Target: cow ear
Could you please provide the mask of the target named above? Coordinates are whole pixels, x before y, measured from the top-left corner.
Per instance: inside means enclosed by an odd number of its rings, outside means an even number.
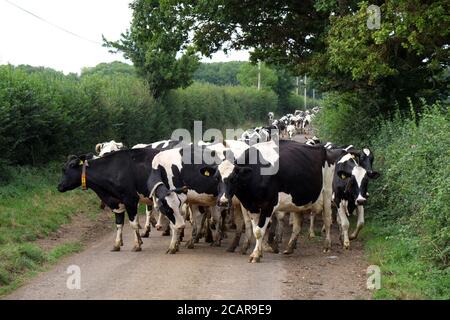
[[[340,170],[337,173],[338,177],[342,179],[343,180],[345,180],[351,176],[352,175],[349,175],[346,171]]]
[[[380,173],[376,171],[370,171],[367,173],[369,178],[372,179],[377,179],[380,175]]]
[[[217,171],[217,167],[211,166],[206,166],[200,169],[200,171],[201,175],[207,177],[213,176],[216,172]]]
[[[95,150],[96,153],[99,154],[103,145],[103,143],[100,143],[96,145]]]

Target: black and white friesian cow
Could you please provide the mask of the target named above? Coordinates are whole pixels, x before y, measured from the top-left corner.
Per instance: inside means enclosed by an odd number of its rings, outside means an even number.
[[[149,144],[137,144],[132,147],[132,149],[147,148],[155,149],[161,151],[170,149],[180,144],[180,141],[174,140],[162,140]],[[116,142],[112,139],[111,141],[97,144],[95,148],[98,157],[101,157],[112,152],[120,150],[124,148],[124,144],[120,142]],[[140,236],[144,238],[148,238],[151,230],[152,220],[154,224],[155,222],[154,212],[151,205],[146,205],[146,221],[144,226],[144,230]],[[165,230],[163,235],[169,235],[168,230]],[[104,205],[102,202],[101,208],[104,209]]]
[[[185,224],[181,210],[183,204],[188,203],[192,210],[194,230],[202,226],[202,217],[199,207],[205,207],[211,210],[213,233],[213,243],[220,244],[221,216],[223,210],[217,200],[218,188],[218,180],[208,171],[211,164],[219,165],[225,158],[224,151],[229,157],[233,157],[232,152],[241,153],[249,146],[239,141],[228,141],[233,145],[226,148],[221,144],[197,146],[199,145],[191,145],[162,152],[155,157],[152,164],[152,171],[148,180],[148,187],[153,197],[156,206],[162,214],[166,215],[169,220],[172,231],[172,239],[167,253],[175,253],[179,248],[178,234]],[[228,251],[234,251],[239,242],[240,232],[243,223],[235,223],[238,225],[235,238]],[[237,212],[240,208],[240,203],[233,202],[233,207],[236,219],[244,215]],[[192,247],[195,235],[188,243],[188,247]]]
[[[337,156],[332,154],[322,146],[309,146],[293,141],[281,140],[278,147],[273,141],[257,144],[251,147],[229,167],[225,175],[221,174],[216,165],[205,169],[209,172],[213,171],[219,182],[219,197],[222,202],[230,201],[233,196],[237,197],[248,211],[251,217],[254,235],[256,239],[256,246],[250,257],[250,262],[259,262],[262,255],[262,242],[267,226],[274,211],[299,212],[310,210],[323,213],[323,217],[326,229],[325,250],[329,251],[331,244],[330,232],[331,218],[331,191],[334,166]],[[297,235],[289,241],[289,247],[295,245]]]
[[[335,174],[333,180],[333,200],[336,205],[338,211],[337,218],[341,233],[341,237],[345,249],[350,248],[350,240],[356,239],[360,231],[364,225],[364,206],[368,197],[368,187],[369,179],[375,179],[379,177],[379,173],[372,170],[373,159],[373,155],[369,148],[363,148],[362,154],[358,156],[353,153],[347,153],[340,158],[336,163]],[[350,236],[348,235],[349,225],[348,215],[353,214],[356,209],[358,217],[356,229]]]
[[[147,187],[147,180],[150,173],[152,160],[159,150],[148,148],[143,149],[121,150],[107,154],[100,158],[94,159],[83,156],[70,156],[64,166],[61,180],[57,187],[60,192],[64,192],[75,189],[81,186],[85,189],[92,189],[97,195],[115,214],[117,232],[113,251],[120,251],[120,247],[123,245],[122,234],[125,212],[126,210],[135,237],[135,241],[133,251],[141,251],[142,240],[139,231],[140,227],[137,212],[139,202],[150,205],[152,204]]]

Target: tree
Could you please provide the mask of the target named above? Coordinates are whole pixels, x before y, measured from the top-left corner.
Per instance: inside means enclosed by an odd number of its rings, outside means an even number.
[[[81,76],[97,75],[102,76],[125,75],[134,76],[136,75],[136,71],[134,66],[118,61],[116,61],[109,63],[101,63],[93,67],[87,68],[82,68]]]
[[[382,18],[381,29],[369,30],[366,23],[370,17],[367,11],[368,3],[354,0],[307,0],[303,1],[281,0],[213,0],[209,1],[187,0],[160,0],[164,5],[164,16],[177,17],[176,31],[184,35],[191,34],[193,38],[181,37],[182,41],[175,43],[181,47],[188,46],[204,55],[209,56],[220,49],[252,49],[251,58],[253,62],[260,60],[270,64],[287,65],[297,76],[306,73],[317,81],[322,91],[352,92],[362,100],[370,99],[380,106],[381,111],[388,112],[392,106],[407,107],[406,97],[417,99],[423,97],[431,99],[448,95],[448,77],[443,77],[442,72],[448,68],[449,4],[447,0],[428,1],[410,0],[389,0],[371,2],[379,5]],[[164,30],[172,30],[173,25],[160,18]],[[145,16],[134,17],[145,22]]]
[[[242,65],[238,74],[237,73],[237,78],[240,84],[244,86],[253,86],[257,87],[258,79],[258,66],[249,63],[245,63],[247,64]],[[261,71],[260,69],[261,77],[261,88],[269,88],[273,90],[277,87],[278,79],[276,72],[263,63],[261,63]]]
[[[193,22],[185,16],[184,9],[171,1],[157,0],[135,0],[130,4],[133,14],[130,29],[123,33],[119,41],[109,41],[104,38],[104,46],[112,48],[112,52],[122,51],[125,57],[130,59],[135,66],[139,75],[145,79],[149,86],[152,95],[156,98],[163,96],[170,89],[181,87],[187,87],[192,81],[192,76],[198,65],[199,58],[189,44],[188,34]]]

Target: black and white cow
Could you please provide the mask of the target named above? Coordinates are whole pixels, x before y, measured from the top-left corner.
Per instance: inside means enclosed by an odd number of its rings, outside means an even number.
[[[274,114],[273,112],[269,112],[268,115],[268,123],[271,124],[272,124],[272,123],[274,119]]]
[[[167,253],[175,254],[179,246],[179,235],[181,231],[185,226],[185,221],[181,211],[182,205],[186,202],[196,205],[203,206],[216,206],[217,182],[212,176],[208,176],[207,171],[200,173],[206,166],[204,160],[207,156],[210,163],[220,163],[220,159],[215,154],[215,152],[205,152],[206,147],[194,145],[191,145],[180,148],[176,148],[162,152],[153,159],[151,171],[147,184],[156,206],[169,220],[172,231],[172,239]]]
[[[163,140],[155,142],[149,144],[137,144],[132,147],[132,149],[149,148],[161,151],[168,150],[180,145],[182,142],[175,140]],[[152,206],[146,204],[146,221],[144,226],[144,230],[140,236],[144,238],[148,238],[151,230],[151,224],[157,219],[154,217],[159,215],[154,211]],[[163,235],[166,236],[170,235],[170,228],[160,229],[160,231],[163,231]]]
[[[315,136],[311,137],[313,138],[308,138],[305,143],[305,144],[313,146],[312,145],[320,144],[321,143],[319,138]]]
[[[307,210],[311,210],[323,213],[326,230],[325,250],[329,250],[331,245],[330,231],[331,219],[331,191],[335,160],[323,146],[308,146],[294,141],[280,140],[279,147],[272,141],[255,145],[250,148],[229,167],[226,174],[222,175],[218,167],[210,166],[208,172],[213,171],[219,182],[219,197],[222,202],[231,201],[232,197],[236,196],[251,215],[253,230],[256,240],[256,246],[250,257],[250,262],[259,262],[262,255],[262,240],[273,211],[301,212]],[[293,247],[297,239],[291,237],[289,245]]]
[[[95,147],[95,151],[96,151],[98,157],[101,157],[108,153],[109,153],[123,149],[125,147],[123,143],[121,142],[117,142],[113,140],[110,140],[112,141],[102,143],[98,143]]]
[[[211,163],[219,164],[223,162],[224,156],[219,150],[224,150],[224,146],[204,146],[192,145],[162,152],[154,158],[152,165],[152,171],[148,181],[148,187],[160,212],[169,218],[172,231],[172,240],[168,252],[175,253],[179,247],[178,235],[179,229],[184,227],[184,220],[181,211],[181,206],[186,202],[193,208],[193,222],[197,229],[202,226],[202,215],[195,214],[201,209],[198,207],[208,207],[211,212],[214,243],[220,244],[221,216],[223,209],[217,206],[217,189],[218,181],[207,169]],[[248,148],[247,144],[237,141],[228,141],[234,145],[234,152]],[[236,237],[228,251],[233,251],[239,242],[240,233],[236,232]],[[240,209],[233,203],[236,218],[241,217],[236,211]],[[231,153],[231,149],[229,148],[224,152]],[[188,243],[189,247],[194,243]],[[196,217],[201,218],[198,222]]]
[[[375,179],[379,177],[379,173],[372,170],[373,156],[369,148],[364,148],[361,157],[352,153],[347,153],[340,158],[336,164],[335,173],[333,180],[333,200],[336,205],[338,211],[337,218],[341,233],[341,237],[345,249],[350,248],[350,240],[356,239],[360,231],[364,225],[364,206],[368,197],[368,187],[369,179]],[[356,209],[358,217],[356,229],[350,236],[348,235],[349,225],[348,215],[353,214]]]
[[[124,216],[126,211],[135,236],[135,240],[133,251],[141,251],[142,240],[139,231],[140,227],[137,212],[139,202],[150,205],[152,204],[147,187],[147,180],[150,173],[152,160],[159,150],[148,148],[143,149],[121,150],[113,152],[97,159],[90,159],[83,156],[70,156],[64,166],[61,180],[58,186],[58,191],[63,192],[75,189],[81,186],[85,188],[92,189],[99,197],[115,214],[117,230],[116,238],[113,251],[119,251],[122,244],[122,233],[124,222]]]

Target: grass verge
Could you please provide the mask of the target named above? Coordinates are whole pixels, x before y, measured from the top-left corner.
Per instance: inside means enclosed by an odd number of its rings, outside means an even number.
[[[94,193],[77,190],[66,193],[59,193],[56,189],[59,177],[59,168],[53,164],[43,168],[34,168],[22,167],[9,169],[11,178],[7,185],[0,186],[0,296],[7,294],[21,285],[27,279],[38,272],[44,270],[64,256],[82,250],[82,242],[71,242],[62,244],[48,251],[44,250],[36,244],[34,240],[46,238],[52,232],[56,231],[63,224],[68,223],[74,214],[84,214],[93,220],[100,212],[97,198]]]
[[[407,299],[450,299],[450,269],[447,267],[440,267],[427,261],[424,257],[417,253],[421,251],[421,243],[420,239],[406,235],[401,232],[401,225],[396,223],[387,223],[373,219],[370,219],[362,233],[369,262],[380,267],[381,271],[381,290],[374,291],[373,298],[378,299],[402,300]]]

